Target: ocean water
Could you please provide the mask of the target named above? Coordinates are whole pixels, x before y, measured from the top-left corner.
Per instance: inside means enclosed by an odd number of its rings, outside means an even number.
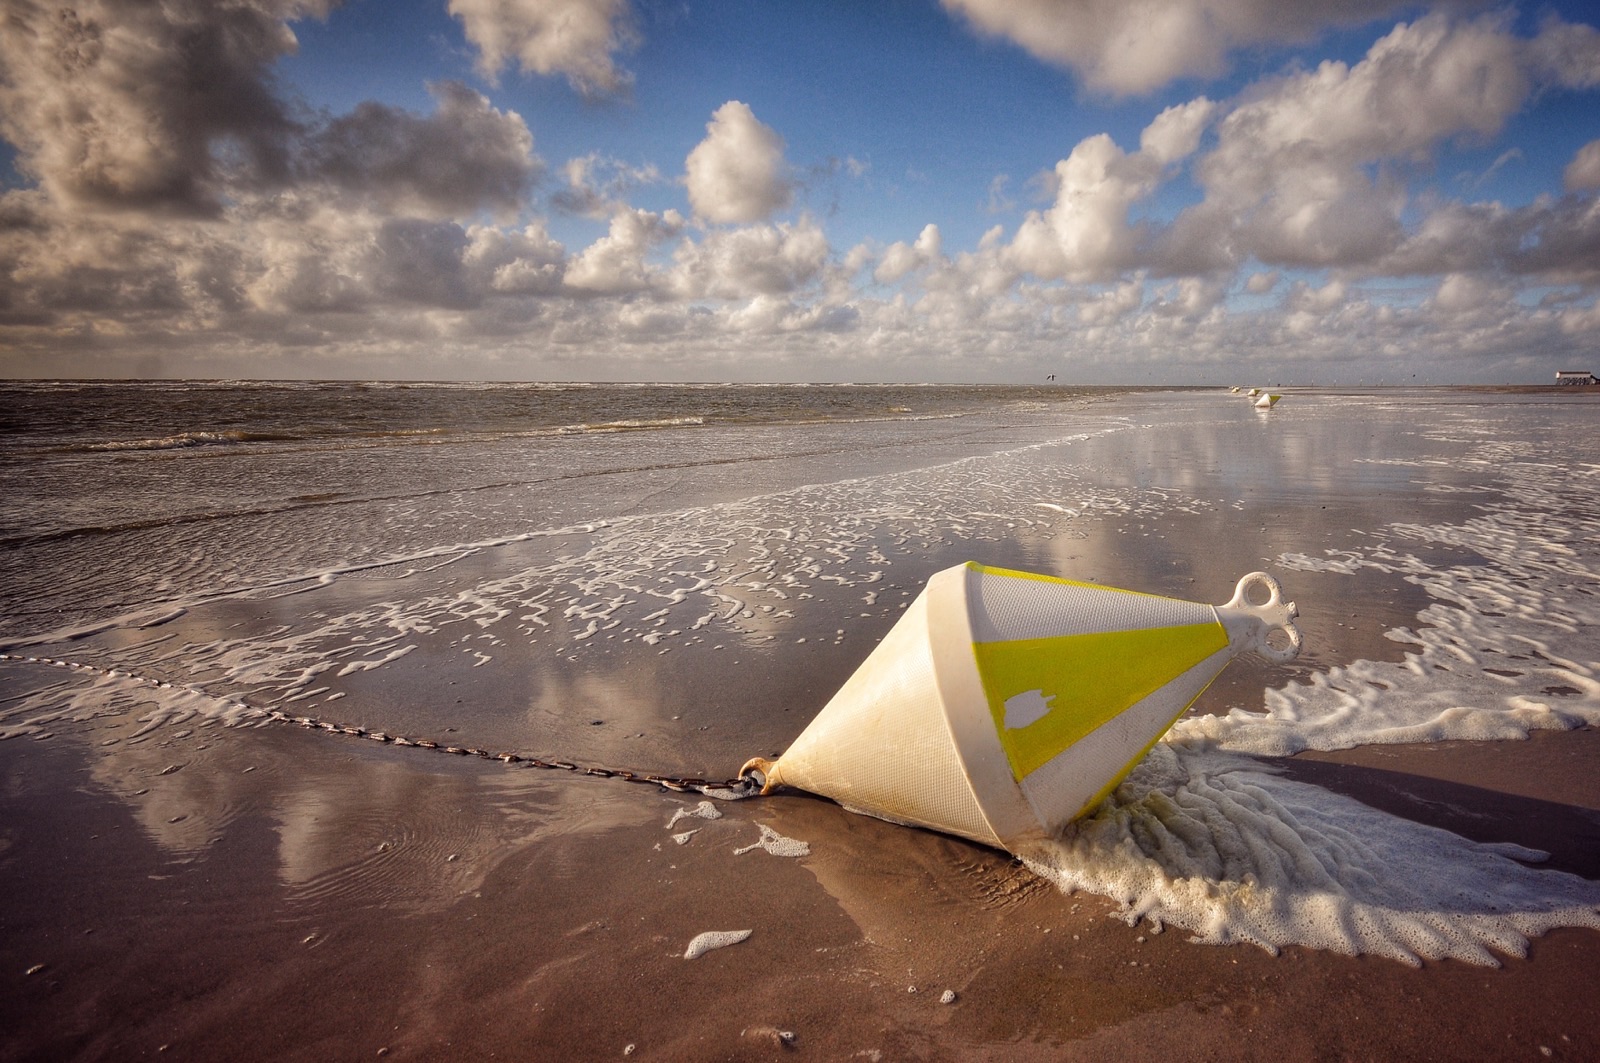
[[[1073,407],[1094,391],[1027,387],[454,384],[450,385],[196,382],[153,383],[20,382],[0,386],[0,574],[9,591],[0,637],[35,633],[78,619],[295,577],[538,534],[656,510],[671,511],[684,500],[710,504],[872,469],[910,467],[963,449],[988,428],[976,415],[999,416],[1001,432],[1051,410]]]
[[[1564,393],[1463,391],[1293,392],[1270,413],[1220,391],[1109,393],[1060,388],[214,384],[9,384],[0,389],[1,739],[95,743],[96,756],[151,768],[193,743],[249,743],[273,710],[445,743],[665,774],[726,778],[750,755],[780,753],[937,570],[968,558],[1198,601],[1224,602],[1243,573],[1267,567],[1300,605],[1308,650],[1291,666],[1237,663],[1093,816],[1029,862],[1063,887],[1111,896],[1129,921],[1184,928],[1197,940],[1492,963],[1553,926],[1600,926],[1600,884],[1538,867],[1542,853],[1468,841],[1281,775],[1271,758],[1306,750],[1434,740],[1488,741],[1600,723],[1600,444],[1594,400]],[[215,811],[145,825],[171,851],[203,851],[235,812],[220,798]]]

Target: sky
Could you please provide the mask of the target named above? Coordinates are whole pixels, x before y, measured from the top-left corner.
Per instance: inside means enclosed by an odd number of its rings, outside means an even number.
[[[1600,12],[1589,3],[1353,0],[128,0],[5,0],[0,52],[0,376],[662,381],[920,381],[1115,384],[1327,384],[1550,383],[1558,369],[1600,369]]]

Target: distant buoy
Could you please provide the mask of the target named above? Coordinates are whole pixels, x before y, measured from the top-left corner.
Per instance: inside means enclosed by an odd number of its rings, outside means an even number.
[[[1275,579],[1257,571],[1242,578],[1228,604],[1213,606],[970,563],[937,573],[879,645],[780,758],[749,760],[740,775],[761,774],[764,794],[785,785],[827,797],[856,812],[945,832],[1016,853],[1048,838],[1108,795],[1234,656],[1249,650],[1276,662],[1293,659],[1301,646],[1295,603],[1285,601]],[[1252,604],[1246,594],[1257,587],[1266,600]]]

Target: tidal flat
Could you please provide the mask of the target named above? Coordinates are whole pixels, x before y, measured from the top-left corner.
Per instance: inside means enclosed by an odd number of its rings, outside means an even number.
[[[1589,975],[1600,966],[1600,503],[1596,399],[1547,389],[1291,390],[1267,413],[1225,390],[913,389],[398,389],[340,385],[199,394],[142,390],[7,385],[10,410],[75,408],[71,430],[23,415],[2,448],[0,699],[0,1059],[254,1058],[1037,1059],[1595,1058],[1600,1048]],[[867,817],[793,790],[740,800],[529,762],[723,782],[750,756],[779,754],[877,644],[935,571],[968,560],[1201,602],[1222,603],[1246,571],[1270,571],[1298,603],[1306,650],[1291,664],[1235,660],[1135,772],[1042,863]],[[722,947],[684,957],[708,931]]]

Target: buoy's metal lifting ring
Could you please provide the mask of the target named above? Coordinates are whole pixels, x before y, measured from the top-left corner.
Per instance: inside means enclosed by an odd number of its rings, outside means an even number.
[[[776,772],[777,762],[761,757],[754,757],[747,761],[741,768],[738,774],[738,781],[760,786],[759,795],[766,796],[781,784]]]
[[[1285,663],[1296,658],[1302,646],[1302,634],[1292,621],[1298,616],[1296,603],[1284,601],[1282,589],[1275,578],[1264,572],[1256,571],[1246,575],[1238,581],[1233,597],[1226,604],[1214,607],[1229,636],[1230,643],[1235,650],[1253,652],[1272,662]],[[1265,588],[1266,598],[1264,602],[1251,601],[1251,591]],[[1279,632],[1288,645],[1275,645],[1269,639]]]

